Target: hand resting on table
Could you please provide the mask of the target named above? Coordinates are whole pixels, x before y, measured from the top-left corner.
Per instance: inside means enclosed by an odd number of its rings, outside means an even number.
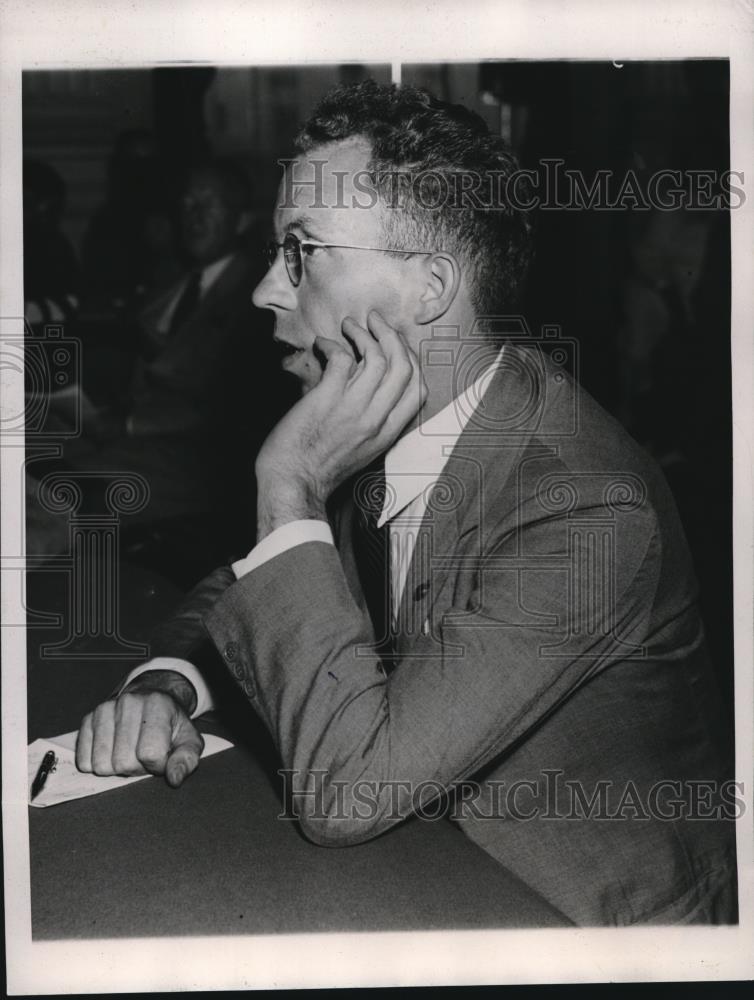
[[[169,785],[176,788],[196,769],[205,741],[188,717],[196,705],[196,695],[190,682],[180,674],[170,671],[151,671],[137,677],[119,695],[104,702],[82,720],[76,746],[76,764],[80,771],[102,775],[134,775],[147,773],[165,776]]]

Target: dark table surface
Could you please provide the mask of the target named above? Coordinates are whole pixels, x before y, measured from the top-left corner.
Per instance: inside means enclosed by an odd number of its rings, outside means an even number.
[[[32,930],[34,939],[210,934],[451,929],[564,926],[567,919],[469,840],[446,819],[432,821],[412,819],[367,844],[346,848],[323,848],[306,841],[295,822],[278,818],[282,809],[275,773],[274,750],[249,710],[246,730],[228,729],[214,716],[204,716],[199,728],[232,738],[235,747],[202,761],[196,773],[178,790],[172,790],[159,778],[149,778],[125,787],[44,809],[30,808]],[[101,656],[84,657],[102,648],[102,639],[77,639],[77,658],[51,659],[41,648],[66,636],[66,574],[41,571],[29,574],[27,604],[36,612],[62,612],[61,627],[30,628],[28,647],[29,703],[29,741],[76,729],[83,714],[109,693],[131,664]],[[149,629],[181,599],[174,587],[147,571],[121,566],[120,633],[127,641],[146,641]]]

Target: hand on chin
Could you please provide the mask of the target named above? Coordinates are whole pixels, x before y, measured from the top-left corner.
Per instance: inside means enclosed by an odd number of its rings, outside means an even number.
[[[270,434],[257,457],[256,467],[259,495],[272,510],[284,496],[291,507],[301,507],[300,497],[313,498],[320,507],[337,486],[388,448],[422,406],[428,394],[415,356],[399,335],[376,311],[371,311],[366,329],[349,318],[343,321],[343,340],[318,337],[313,347],[296,358],[290,369],[301,381],[302,397]]]

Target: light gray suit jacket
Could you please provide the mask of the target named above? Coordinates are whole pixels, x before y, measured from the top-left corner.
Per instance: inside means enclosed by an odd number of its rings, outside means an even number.
[[[433,798],[481,846],[579,925],[735,921],[735,800],[726,727],[705,647],[690,556],[672,498],[660,472],[611,417],[549,361],[516,348],[464,430],[431,497],[403,595],[394,664],[379,661],[352,554],[353,498],[350,486],[341,490],[334,523],[338,547],[312,541],[285,552],[236,581],[228,567],[217,571],[197,592],[163,650],[192,657],[191,640],[177,649],[175,638],[189,620],[204,623],[225,664],[270,731],[282,758],[304,833],[322,845],[347,845],[374,838]],[[710,789],[699,803],[699,781]]]

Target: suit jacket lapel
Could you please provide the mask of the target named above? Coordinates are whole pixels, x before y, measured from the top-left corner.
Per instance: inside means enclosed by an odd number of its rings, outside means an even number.
[[[185,277],[174,283],[164,291],[158,293],[145,304],[140,315],[140,322],[143,329],[149,334],[163,336],[158,330],[158,325],[162,316],[170,303],[180,292],[184,286]]]
[[[209,289],[201,298],[197,307],[192,316],[188,318],[182,329],[177,335],[183,339],[182,330],[188,330],[190,335],[192,331],[204,329],[207,315],[215,310],[222,309],[225,302],[229,301],[228,292],[236,288],[245,276],[249,282],[249,298],[253,290],[250,264],[242,254],[236,254]],[[185,284],[185,277],[170,286],[167,290],[157,294],[143,309],[141,315],[141,325],[152,339],[159,337],[164,343],[165,333],[157,330],[158,325],[169,304],[182,290]]]
[[[177,335],[183,340],[190,340],[197,334],[205,336],[209,318],[214,314],[221,314],[230,302],[235,307],[238,298],[233,293],[244,279],[249,282],[249,302],[253,291],[250,265],[242,255],[237,254],[231,260],[210,288],[201,298],[197,307]]]
[[[399,629],[396,646],[399,655],[410,655],[415,642],[430,631],[434,608],[452,603],[453,594],[446,593],[462,573],[476,573],[480,556],[488,551],[491,537],[506,512],[501,509],[501,496],[538,424],[531,415],[541,411],[545,398],[545,368],[536,358],[534,365],[531,352],[508,343],[501,365],[494,374],[481,402],[471,415],[431,493],[409,568],[398,617],[399,623],[421,621],[421,628]]]
[[[396,643],[397,657],[410,655],[414,645],[427,636],[426,622],[431,620],[434,607],[452,603],[452,594],[445,593],[461,573],[477,571],[479,557],[488,550],[491,532],[498,527],[501,517],[501,496],[536,428],[536,420],[529,417],[540,410],[544,399],[544,368],[539,382],[530,358],[521,360],[522,349],[509,344],[504,355],[504,362],[494,375],[480,405],[471,415],[431,493],[422,521],[409,567],[398,616],[399,630]],[[361,607],[365,607],[352,550],[351,533],[355,508],[350,481],[332,499],[332,522],[345,574],[354,598]],[[522,364],[527,374],[527,378],[521,378]]]

